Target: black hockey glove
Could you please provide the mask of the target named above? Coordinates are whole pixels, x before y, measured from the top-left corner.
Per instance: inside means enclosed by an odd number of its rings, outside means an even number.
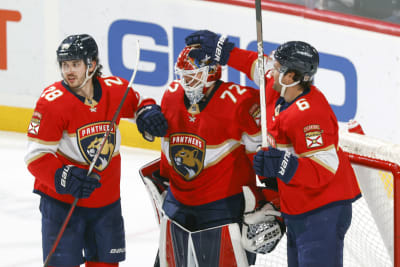
[[[139,131],[147,141],[154,141],[154,136],[162,137],[166,134],[168,127],[167,121],[161,111],[161,107],[155,104],[147,105],[138,110],[137,114],[136,123]]]
[[[57,170],[55,174],[55,184],[56,192],[60,194],[69,194],[77,198],[88,198],[93,192],[97,188],[101,186],[100,180],[100,176],[96,173],[92,173],[87,177],[87,170],[71,165],[66,165]]]
[[[289,183],[296,171],[298,166],[298,162],[297,157],[293,155],[289,152],[280,150],[270,147],[269,146],[268,150],[261,150],[254,156],[253,167],[256,173],[257,174],[266,177],[276,177],[280,179],[285,183]]]
[[[200,44],[201,47],[198,49],[194,49],[190,51],[189,56],[196,59],[200,61],[205,59],[207,56],[211,58],[212,61],[221,65],[226,65],[229,59],[230,53],[234,47],[234,43],[228,41],[227,37],[223,35],[218,35],[213,32],[206,30],[201,30],[193,33],[186,37],[185,40],[186,45],[193,45]]]

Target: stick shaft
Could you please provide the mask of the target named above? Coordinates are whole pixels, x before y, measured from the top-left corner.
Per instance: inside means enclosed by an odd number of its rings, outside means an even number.
[[[113,128],[116,121],[124,103],[127,96],[132,85],[137,72],[139,59],[140,57],[140,49],[139,42],[137,39],[137,51],[136,66],[130,80],[124,95],[116,111],[115,112],[111,122],[110,123],[108,129],[105,133],[99,148],[96,153],[89,167],[88,172],[88,176],[91,173],[99,157],[107,139],[110,133]]]
[[[258,60],[257,58],[259,77],[260,99],[261,121],[262,146],[264,148],[268,147],[267,130],[267,118],[266,109],[265,86],[265,80],[264,57],[263,40],[262,23],[261,4],[261,0],[255,0],[256,17],[257,37],[257,44]]]

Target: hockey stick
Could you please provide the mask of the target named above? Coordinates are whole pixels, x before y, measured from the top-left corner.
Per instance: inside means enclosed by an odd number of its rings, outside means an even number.
[[[268,145],[267,132],[267,117],[266,110],[265,87],[265,81],[264,58],[263,40],[262,25],[261,2],[261,0],[255,0],[256,16],[257,40],[257,44],[258,60],[257,58],[259,77],[260,98],[261,120],[261,124],[262,144],[262,148],[267,148],[269,144]]]
[[[112,120],[109,125],[108,129],[105,133],[98,149],[89,167],[87,175],[88,177],[91,173],[98,159],[108,137],[111,131],[114,127],[116,121],[126,98],[132,85],[137,72],[140,55],[140,49],[139,42],[137,39],[137,52],[136,65],[124,95],[121,100],[119,105],[113,116]],[[54,243],[49,253],[44,262],[44,267],[47,267],[52,256],[61,238],[70,219],[79,199],[75,198],[65,219]]]

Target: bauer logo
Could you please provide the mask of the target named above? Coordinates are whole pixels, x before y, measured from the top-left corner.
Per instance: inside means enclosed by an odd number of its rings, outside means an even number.
[[[90,164],[100,148],[105,134],[109,129],[110,122],[99,122],[83,126],[77,130],[77,137],[80,151],[83,156],[88,164]],[[115,147],[116,140],[115,131],[115,127],[112,128],[102,148],[98,158],[94,167],[96,170],[101,171],[105,169],[108,165],[113,155]]]
[[[184,179],[188,181],[192,180],[200,173],[204,166],[205,148],[206,143],[205,140],[197,136],[191,134],[181,133],[177,133],[170,136],[169,141],[169,152],[172,164],[174,168]]]
[[[114,254],[125,253],[126,249],[124,248],[115,248],[111,249],[109,253],[112,254]]]

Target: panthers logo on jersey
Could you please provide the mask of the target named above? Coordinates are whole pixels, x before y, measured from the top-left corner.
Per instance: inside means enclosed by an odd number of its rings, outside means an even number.
[[[77,135],[80,151],[83,156],[88,164],[91,164],[92,161],[100,147],[102,141],[105,133],[108,131],[110,122],[97,122],[82,127],[77,130]],[[111,160],[115,148],[116,138],[115,131],[115,127],[113,127],[108,136],[98,158],[94,167],[96,170],[101,171],[105,169],[108,165]]]
[[[180,174],[185,180],[189,181],[194,179],[202,170],[204,165],[205,149],[206,144],[205,140],[197,136],[192,134],[180,133],[175,133],[170,136],[169,143],[169,151],[172,164],[176,172]]]

